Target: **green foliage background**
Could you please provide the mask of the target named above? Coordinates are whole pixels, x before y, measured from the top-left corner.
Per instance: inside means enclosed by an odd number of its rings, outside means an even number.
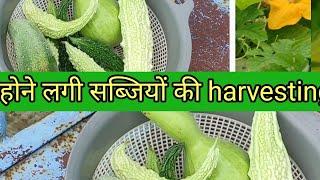
[[[256,72],[263,71],[291,71],[298,72],[311,70],[309,65],[311,58],[311,22],[303,19],[297,24],[292,26],[287,26],[278,30],[270,30],[267,26],[267,20],[269,12],[269,7],[261,1],[247,1],[237,0],[236,25],[236,45],[237,71],[252,71]]]
[[[312,70],[315,71],[320,71],[320,2],[317,0],[312,0]]]

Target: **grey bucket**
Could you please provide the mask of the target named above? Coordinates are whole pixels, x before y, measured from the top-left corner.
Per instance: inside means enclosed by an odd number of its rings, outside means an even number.
[[[72,150],[67,168],[66,179],[90,179],[94,176],[95,171],[104,155],[118,140],[129,131],[146,122],[148,120],[140,113],[100,112],[102,113],[96,113],[84,128]],[[279,112],[278,117],[282,135],[289,153],[292,158],[298,165],[308,180],[316,180],[320,176],[320,172],[315,169],[320,166],[320,114],[313,112]],[[253,113],[213,113],[222,117],[220,118],[231,118],[241,123],[250,125],[252,121]],[[303,177],[295,179],[304,179]]]
[[[194,4],[192,0],[189,0],[182,4],[176,4],[171,0],[146,0],[149,7],[154,13],[156,17],[159,21],[164,32],[167,46],[167,54],[166,71],[188,71],[191,59],[192,44],[190,30],[188,22],[188,19],[193,8]],[[6,43],[7,33],[7,27],[10,20],[11,15],[16,7],[20,1],[18,0],[0,0],[0,37],[1,41],[0,46],[0,71],[9,71],[13,70],[8,55],[7,47]]]

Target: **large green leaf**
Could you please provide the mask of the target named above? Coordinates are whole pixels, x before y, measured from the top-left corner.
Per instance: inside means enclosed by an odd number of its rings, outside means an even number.
[[[249,39],[254,42],[263,41],[267,40],[267,33],[265,29],[265,22],[263,22],[263,18],[259,19],[261,15],[262,17],[264,12],[260,9],[256,9],[258,8],[254,5],[252,5],[244,10],[240,10],[240,9],[237,10],[236,25],[236,34],[237,38],[240,38],[245,37]]]
[[[242,10],[245,9],[251,5],[253,5],[253,4],[261,2],[261,0],[236,0],[236,6],[240,9]]]
[[[293,40],[310,39],[311,37],[311,29],[306,27],[299,24],[298,24],[291,26],[287,26],[278,30],[268,30],[268,42],[272,43],[273,42],[277,39],[295,39]]]
[[[308,62],[306,58],[303,55],[299,54],[298,54],[276,53],[273,62],[283,67],[288,71],[297,72],[305,71],[306,67],[308,66]]]
[[[266,60],[266,58],[262,57],[257,57],[253,58],[237,60],[236,67],[236,71],[245,72],[280,72],[287,71],[286,68],[285,68],[280,65],[274,63],[270,61]]]
[[[320,71],[320,31],[316,32],[318,33],[313,33],[312,44],[312,70],[315,71]]]
[[[287,39],[283,39],[269,45],[263,42],[259,48],[250,49],[247,53],[246,57],[242,59],[237,61],[237,70],[242,71],[292,71],[296,72],[305,71],[309,65],[308,58],[302,53],[305,53],[301,47],[297,49],[297,42],[293,40]]]
[[[264,31],[265,25],[264,23],[255,23],[253,24],[248,24],[243,26],[237,30],[237,38],[245,37],[253,41],[254,42],[259,41],[263,41],[267,40],[267,34],[265,30]]]
[[[249,21],[253,22],[257,18],[264,15],[263,10],[260,9],[259,10],[257,5],[253,5],[243,10],[241,10],[237,8],[236,15],[236,25],[243,25]]]

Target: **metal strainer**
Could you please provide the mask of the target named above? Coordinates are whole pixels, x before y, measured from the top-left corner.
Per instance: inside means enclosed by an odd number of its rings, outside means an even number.
[[[158,19],[152,10],[149,7],[149,14],[153,36],[154,45],[153,58],[152,60],[154,68],[151,70],[157,72],[166,71],[167,63],[167,44],[165,35],[160,23]],[[10,39],[10,37],[8,33],[7,35],[7,39],[6,43],[7,47],[8,57],[11,65],[15,71],[19,71],[16,60],[14,49],[14,45]],[[24,0],[21,0],[18,4],[13,13],[10,20],[21,18],[25,18],[25,16],[23,12],[22,7]],[[40,8],[45,11],[47,11],[47,0],[34,0],[34,3]],[[115,47],[115,50],[121,57],[123,53],[122,49],[119,45],[118,47]],[[71,19],[73,15],[73,9],[72,5],[69,9],[69,18]],[[54,0],[55,4],[58,5],[60,4],[61,0]]]
[[[175,143],[175,141],[169,137],[158,127],[154,123],[147,122],[130,131],[117,140],[105,154],[101,160],[93,176],[93,180],[98,179],[106,175],[114,176],[110,163],[110,159],[112,154],[116,147],[125,142],[129,141],[130,143],[127,149],[127,154],[134,160],[138,162],[142,165],[144,164],[148,145],[149,144],[154,148],[158,155],[162,158],[167,149]],[[250,144],[250,137],[251,127],[239,121],[232,119],[224,117],[211,114],[201,113],[195,113],[194,116],[202,131],[206,134],[212,137],[219,137],[235,144],[247,152]],[[295,162],[291,159],[293,175],[295,180],[304,180],[306,179],[301,170]],[[183,160],[182,155],[178,161],[177,171],[180,179],[183,173]]]

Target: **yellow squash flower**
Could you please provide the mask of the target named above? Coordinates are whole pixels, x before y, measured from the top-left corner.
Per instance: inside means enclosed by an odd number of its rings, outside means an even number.
[[[270,5],[270,11],[268,21],[268,25],[269,29],[279,29],[285,26],[289,25],[293,25],[297,23],[302,17],[306,19],[311,20],[311,0],[266,0],[266,3]]]

